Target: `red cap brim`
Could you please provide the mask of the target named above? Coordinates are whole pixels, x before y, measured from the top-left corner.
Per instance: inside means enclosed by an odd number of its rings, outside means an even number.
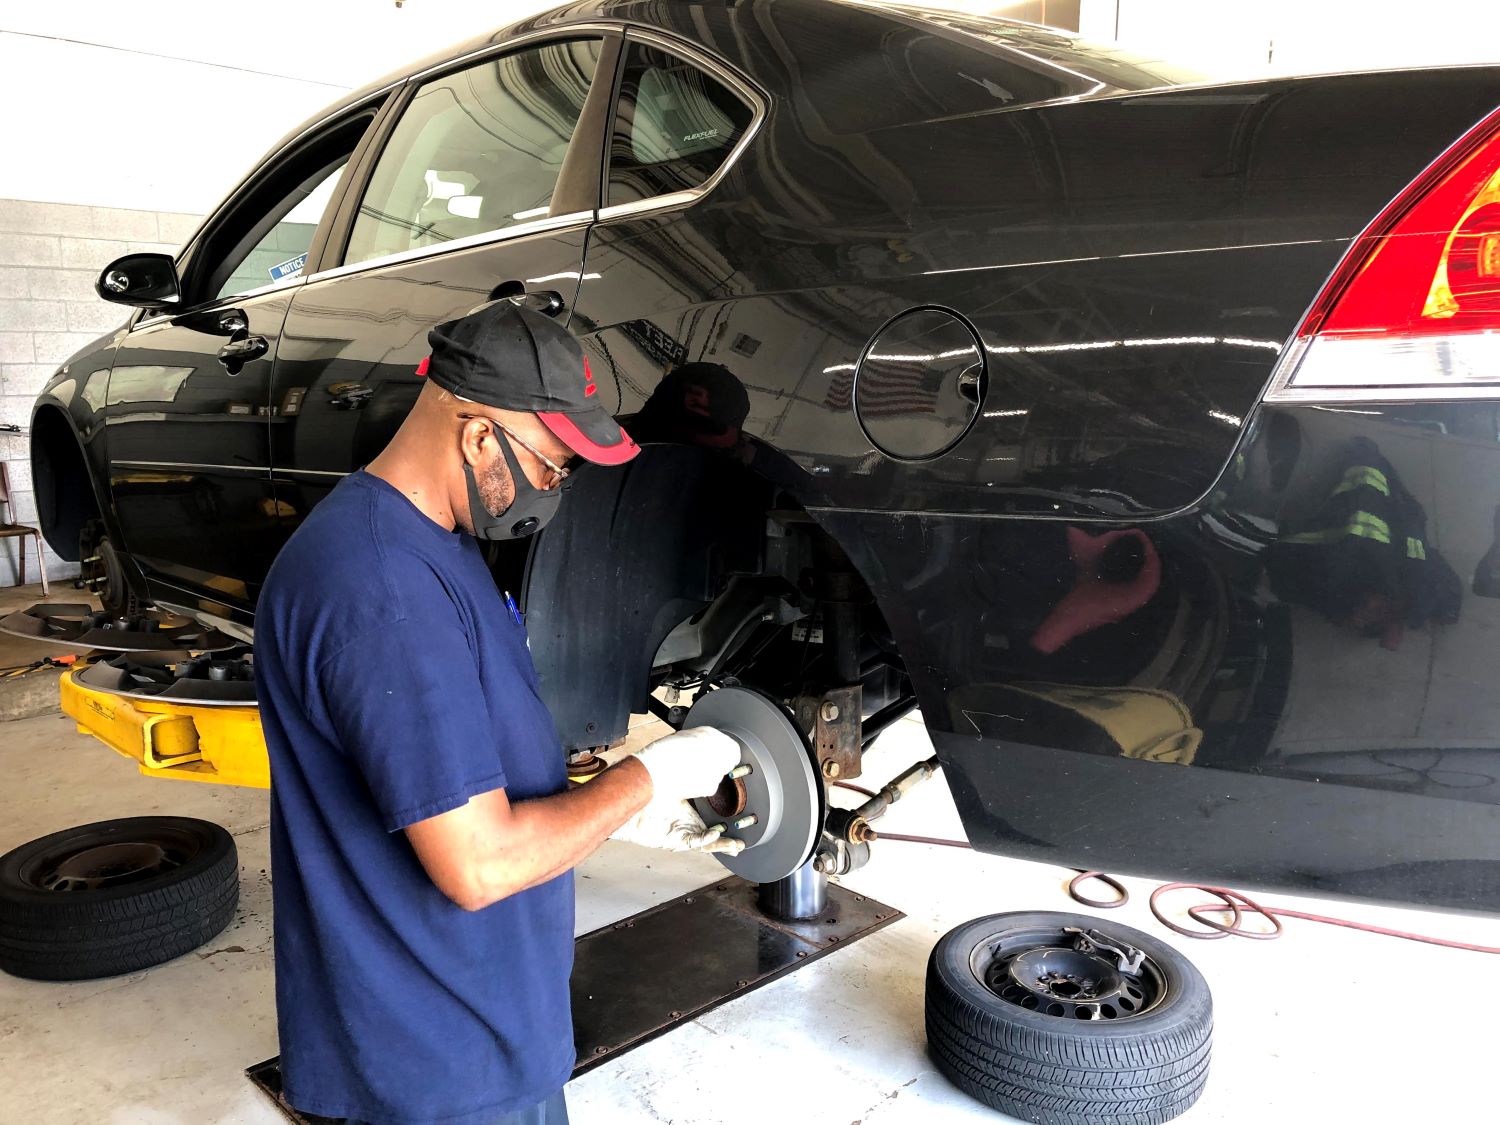
[[[586,435],[569,414],[560,412],[537,412],[537,416],[558,439],[577,455],[592,463],[613,466],[627,463],[640,452],[638,444],[616,423],[612,424],[620,439],[616,442],[605,446]]]

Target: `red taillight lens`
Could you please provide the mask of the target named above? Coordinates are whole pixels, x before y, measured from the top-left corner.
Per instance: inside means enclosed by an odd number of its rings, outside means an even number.
[[[1377,400],[1395,397],[1441,398],[1452,394],[1500,397],[1500,113],[1498,109],[1464,136],[1390,204],[1355,241],[1301,325],[1274,378],[1271,396],[1286,399],[1318,398],[1335,389],[1341,396]]]
[[[1498,112],[1474,129],[1396,201],[1351,248],[1343,285],[1310,318],[1300,334],[1375,334],[1452,331],[1500,326],[1500,228],[1500,116]]]
[[[1446,281],[1449,289],[1443,307],[1455,317],[1476,313],[1500,313],[1500,175],[1496,175],[1483,194],[1489,198],[1472,210],[1451,240],[1446,257]]]

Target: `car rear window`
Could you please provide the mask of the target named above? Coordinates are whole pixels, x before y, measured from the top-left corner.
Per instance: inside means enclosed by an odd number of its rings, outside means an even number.
[[[700,187],[719,170],[754,119],[754,109],[727,86],[695,65],[657,48],[637,42],[630,44],[621,83],[611,141],[607,205],[618,205]]]

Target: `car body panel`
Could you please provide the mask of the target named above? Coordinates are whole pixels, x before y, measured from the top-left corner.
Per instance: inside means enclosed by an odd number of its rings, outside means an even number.
[[[1490,645],[1500,617],[1497,526],[1500,402],[1263,407],[1254,419],[1234,472],[1203,506],[1176,517],[1130,525],[888,513],[824,514],[870,546],[868,558],[907,661],[929,673],[917,680],[923,710],[975,846],[1073,866],[1294,888],[1310,892],[1493,911],[1500,893],[1500,709],[1490,682]],[[1330,594],[1293,582],[1271,562],[1341,482],[1353,448],[1360,462],[1380,458],[1393,487],[1408,489],[1419,509],[1428,560],[1443,558],[1457,578],[1422,578],[1455,604],[1456,620],[1368,630],[1329,619]],[[1072,587],[1075,556],[1068,540],[1122,531],[1148,538],[1163,565],[1161,585],[1132,610],[1045,654],[1037,649],[1042,629]],[[1332,577],[1343,587],[1360,579],[1335,561]]]
[[[895,638],[975,846],[1052,862],[1500,911],[1500,793],[1488,772],[1500,732],[1482,672],[1493,662],[1489,615],[1500,574],[1491,479],[1499,431],[1492,403],[1263,405],[1261,397],[1296,326],[1354,239],[1382,208],[1500,100],[1500,68],[1475,67],[1193,85],[1117,59],[1081,55],[1068,67],[1063,37],[967,17],[804,0],[692,5],[634,1],[572,6],[525,21],[350,95],[341,111],[383,105],[318,233],[308,277],[275,299],[290,304],[273,370],[260,390],[274,538],[286,535],[332,483],[377,452],[416,393],[426,331],[518,282],[557,291],[611,409],[639,422],[674,366],[699,361],[721,367],[745,394],[743,465],[796,500],[859,568]],[[342,267],[339,254],[379,147],[418,79],[518,41],[608,27],[666,42],[763,104],[764,117],[711,191],[593,215],[607,123],[595,112],[579,141],[597,156],[568,167],[574,222],[401,260]],[[1312,523],[1359,457],[1421,512],[1422,581],[1443,586],[1443,609],[1396,621],[1380,597],[1354,615],[1296,578],[1346,564]],[[619,726],[627,690],[598,692],[600,715],[568,714],[571,745]],[[60,372],[38,409],[68,409],[97,459],[97,418]],[[575,633],[561,596],[528,608],[531,628],[554,643]],[[599,660],[563,652],[552,668],[638,671],[610,660],[609,635],[591,635]],[[1091,604],[1084,577],[1120,556],[1130,563]],[[934,364],[924,364],[912,313],[933,314]],[[927,454],[888,456],[870,440],[877,433]],[[690,578],[663,570],[662,587],[682,599]],[[567,505],[546,545],[567,542]],[[250,574],[235,609],[250,619]]]
[[[270,293],[158,322],[128,333],[116,350],[106,401],[106,438],[109,448],[109,491],[122,538],[137,563],[172,581],[215,589],[225,598],[250,606],[280,544],[270,472],[268,405],[275,352],[291,300],[290,292]],[[267,355],[230,368],[216,357],[240,323],[249,335],[266,341]]]

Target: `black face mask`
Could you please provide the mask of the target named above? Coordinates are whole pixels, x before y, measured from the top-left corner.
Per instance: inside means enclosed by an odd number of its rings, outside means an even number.
[[[465,458],[463,465],[468,491],[472,533],[477,538],[488,541],[500,541],[527,537],[542,529],[556,514],[562,498],[562,487],[546,490],[536,488],[521,469],[504,433],[492,426],[491,431],[499,443],[507,464],[513,484],[513,498],[511,504],[498,516],[492,515],[484,505],[472,468]]]

